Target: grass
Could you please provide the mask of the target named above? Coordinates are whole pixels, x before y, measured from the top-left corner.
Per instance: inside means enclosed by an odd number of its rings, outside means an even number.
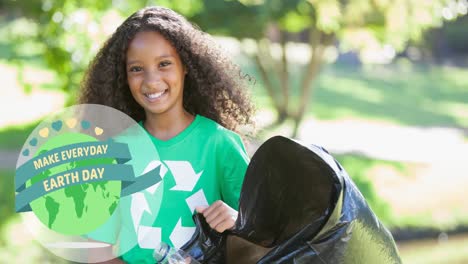
[[[331,119],[352,118],[377,120],[412,126],[442,126],[459,128],[468,126],[468,88],[468,69],[410,64],[406,62],[398,62],[390,65],[372,66],[356,66],[333,64],[324,66],[319,76],[315,81],[306,116],[313,116],[320,119]],[[262,81],[255,67],[251,64],[244,64],[244,71],[255,76],[257,82],[253,89],[254,99],[258,105],[272,109],[272,105],[262,86]],[[298,99],[300,74],[304,66],[297,65],[290,65],[292,83],[292,99]]]
[[[431,212],[418,213],[410,215],[404,215],[392,216],[389,226],[390,228],[394,227],[411,229],[416,230],[431,229],[445,231],[449,231],[456,230],[457,227],[464,227],[468,226],[468,212],[462,212],[458,209],[451,209],[450,219],[445,219],[441,220],[435,219]]]
[[[432,240],[427,240],[404,243],[398,245],[400,253],[403,263],[412,264],[427,264],[446,263],[457,264],[468,263],[468,241],[468,237],[465,235],[458,235],[456,236],[450,236],[446,239]]]
[[[25,142],[29,135],[41,121],[37,121],[27,124],[7,127],[0,130],[0,150],[20,150]]]
[[[445,204],[443,208],[439,208],[429,207],[425,204],[421,204],[411,212],[403,214],[396,213],[402,206],[406,208],[406,203],[401,205],[402,201],[391,202],[384,198],[383,192],[388,186],[384,181],[394,181],[396,177],[404,177],[409,180],[414,176],[414,163],[409,163],[386,161],[371,158],[352,154],[334,155],[351,177],[373,211],[385,225],[390,229],[396,228],[423,229],[431,229],[449,231],[459,227],[468,226],[468,212],[460,207],[460,203],[449,199],[452,203]],[[381,168],[391,172],[392,177],[388,175],[378,184],[373,180],[383,176],[379,173],[386,173],[381,170],[376,171],[375,168]],[[437,188],[437,186],[431,186],[423,185],[420,190],[415,190],[415,196],[419,193],[432,192],[426,188]],[[443,217],[435,218],[434,213],[439,213],[443,212]],[[443,199],[450,198],[451,193],[445,193]],[[388,188],[395,189],[394,183],[387,183],[393,185]],[[427,207],[427,210],[418,210],[422,207],[423,208]],[[383,181],[385,185],[381,185]]]
[[[389,166],[398,171],[405,172],[406,168],[402,163],[379,160],[357,155],[346,154],[348,155],[335,155],[335,157],[346,171],[366,199],[367,202],[373,211],[387,227],[391,227],[395,226],[395,217],[392,213],[391,204],[380,198],[368,174],[368,171],[376,166],[380,166],[382,165]]]
[[[0,231],[2,231],[4,226],[8,221],[10,219],[16,216],[14,209],[14,199],[15,195],[14,188],[14,177],[15,173],[11,170],[0,170]],[[0,244],[2,242],[0,237]]]

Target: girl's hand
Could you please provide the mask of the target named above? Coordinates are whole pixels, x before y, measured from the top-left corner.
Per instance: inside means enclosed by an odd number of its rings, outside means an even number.
[[[228,229],[232,229],[233,228],[238,215],[238,212],[220,200],[218,200],[208,207],[196,207],[196,212],[203,214],[206,220],[210,227],[214,229],[218,232],[221,233]]]

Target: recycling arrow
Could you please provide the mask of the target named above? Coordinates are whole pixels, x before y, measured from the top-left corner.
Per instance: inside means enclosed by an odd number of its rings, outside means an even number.
[[[170,239],[175,248],[181,248],[192,236],[195,232],[196,228],[194,227],[186,227],[182,226],[181,222],[181,218],[180,217],[170,236]]]
[[[194,213],[196,207],[199,206],[209,206],[209,205],[203,190],[201,189],[186,199],[186,202],[192,214],[193,213]]]
[[[194,170],[191,164],[187,161],[163,161],[169,168],[177,185],[170,189],[176,191],[189,191],[189,192],[193,190],[200,177],[203,172],[203,170],[197,174]]]

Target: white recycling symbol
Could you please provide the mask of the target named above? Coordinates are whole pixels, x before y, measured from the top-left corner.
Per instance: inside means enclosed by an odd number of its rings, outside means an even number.
[[[144,213],[152,214],[144,192],[133,193],[131,199],[131,215],[138,241],[139,247],[147,249],[154,249],[161,241],[161,228],[149,226],[140,225],[141,220]],[[177,191],[192,192],[203,172],[196,173],[191,164],[187,161],[164,161],[164,164],[156,160],[149,163],[143,172],[143,174],[161,165],[160,175],[162,180],[168,171],[167,166],[173,175],[176,185],[170,191]],[[169,237],[173,245],[177,248],[181,248],[191,237],[195,231],[195,227],[186,227],[182,226],[180,217]],[[187,206],[192,214],[197,206],[209,206],[208,202],[202,189],[201,189],[186,199]],[[160,182],[144,190],[153,196],[159,186]]]

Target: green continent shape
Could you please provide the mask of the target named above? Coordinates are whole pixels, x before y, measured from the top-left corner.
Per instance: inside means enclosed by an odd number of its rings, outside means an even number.
[[[105,195],[107,181],[96,181],[98,182],[93,182],[89,184],[93,186],[95,192],[97,191],[98,187],[101,188],[102,192],[101,193],[103,198],[106,198]]]
[[[88,187],[87,183],[82,185],[76,185],[70,186],[64,189],[65,191],[65,196],[73,199],[74,203],[75,211],[78,218],[81,218],[83,214],[83,210],[85,206],[84,200],[85,200],[87,192]]]
[[[55,201],[54,199],[49,196],[45,196],[45,207],[46,207],[49,214],[48,221],[48,227],[51,228],[53,223],[55,221],[60,208],[60,204]]]
[[[113,215],[112,214],[117,206],[117,205],[119,201],[118,198],[120,198],[116,196],[116,200],[110,205],[108,209],[109,213],[109,215]]]

